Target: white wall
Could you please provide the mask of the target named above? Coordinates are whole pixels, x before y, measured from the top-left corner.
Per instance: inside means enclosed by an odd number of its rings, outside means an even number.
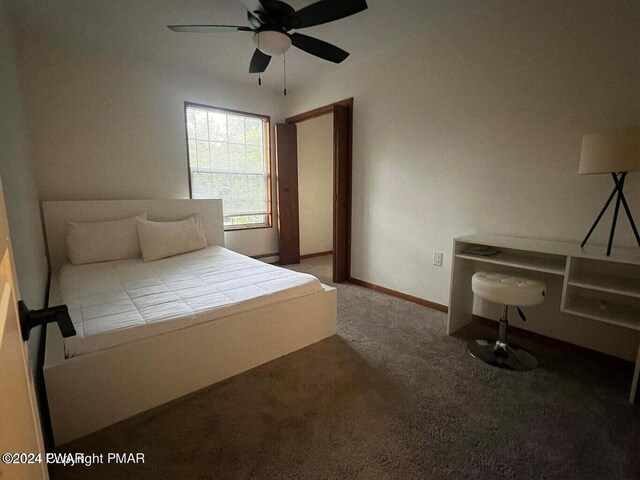
[[[305,255],[329,251],[333,250],[333,114],[327,114],[297,124],[298,168],[298,177],[300,224],[300,255]]]
[[[40,214],[40,209],[32,165],[29,159],[25,140],[21,90],[19,85],[14,46],[10,30],[0,4],[0,173],[4,194],[19,287],[19,297],[23,299],[31,309],[42,308],[46,299],[47,277],[47,268]],[[40,337],[39,328],[33,331],[29,344],[30,362],[34,368]]]
[[[614,185],[608,176],[578,176],[581,134],[587,130],[640,123],[640,38],[637,27],[638,3],[630,1],[602,2],[569,2],[557,0],[541,2],[494,2],[449,26],[429,29],[368,59],[355,60],[331,77],[321,78],[288,96],[287,115],[293,115],[354,96],[352,277],[447,305],[452,237],[478,231],[580,242]],[[640,173],[629,177],[628,198],[640,219]],[[630,229],[622,217],[615,244],[633,246]],[[430,265],[433,251],[445,252],[443,268]],[[595,242],[604,243],[608,228],[608,221],[599,226]]]
[[[249,89],[220,84],[212,78],[199,77],[113,57],[98,51],[31,36],[20,36],[18,47],[21,74],[25,91],[25,107],[28,123],[29,139],[37,169],[37,183],[42,200],[99,199],[189,198],[184,112],[184,101],[270,115],[273,123],[280,120],[279,95],[257,87]],[[277,231],[273,228],[227,233],[226,238],[228,247],[249,255],[277,252]]]

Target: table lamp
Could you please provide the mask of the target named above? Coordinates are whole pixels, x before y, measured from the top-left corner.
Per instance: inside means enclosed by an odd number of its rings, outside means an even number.
[[[606,255],[610,256],[619,211],[621,203],[630,223],[637,242],[640,247],[640,236],[623,191],[626,176],[628,172],[640,170],[640,126],[599,131],[583,135],[579,172],[581,174],[600,174],[609,173],[612,177],[615,184],[613,191],[581,244],[583,248],[615,196],[616,198],[613,217]]]

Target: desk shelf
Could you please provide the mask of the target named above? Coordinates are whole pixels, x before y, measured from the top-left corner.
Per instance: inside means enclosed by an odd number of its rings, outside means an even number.
[[[569,261],[568,274],[566,281],[566,290],[565,301],[561,308],[564,312],[640,331],[640,265],[607,262],[599,259],[579,258],[571,257]]]
[[[563,312],[588,318],[602,322],[616,325],[636,330],[640,330],[640,309],[633,306],[619,303],[609,302],[605,302],[597,298],[593,298],[578,296],[567,301],[566,305],[561,310]]]
[[[594,272],[581,272],[576,274],[568,280],[568,285],[588,289],[629,296],[631,297],[640,298],[640,280],[612,275],[601,274]]]
[[[558,275],[565,275],[566,257],[556,256],[538,256],[528,255],[512,251],[504,251],[491,256],[485,256],[462,253],[454,255],[458,258],[491,264],[508,266],[521,269]]]

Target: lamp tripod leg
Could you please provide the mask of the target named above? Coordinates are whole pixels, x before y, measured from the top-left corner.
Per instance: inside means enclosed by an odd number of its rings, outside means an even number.
[[[629,207],[621,188],[619,193],[623,207],[624,207],[626,214],[631,226],[637,242],[640,247],[640,236]]]
[[[604,206],[591,227],[581,244],[581,247],[584,247],[599,222],[609,206],[611,202],[617,191],[617,177],[612,173],[614,177],[614,181],[616,182],[616,186],[610,195]]]
[[[622,190],[624,185],[624,181],[626,176],[626,172],[622,172],[620,179],[616,183],[617,198],[615,207],[614,212],[609,239],[606,256],[609,256],[611,251],[613,242],[616,224],[622,198]]]
[[[640,245],[640,235],[637,228],[625,198],[623,196],[622,198],[622,202],[629,221],[630,223],[636,239],[639,247]]]

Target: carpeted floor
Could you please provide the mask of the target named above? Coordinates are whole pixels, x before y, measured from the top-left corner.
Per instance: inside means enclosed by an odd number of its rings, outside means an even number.
[[[445,314],[353,285],[338,285],[339,323],[337,336],[63,446],[62,452],[144,452],[145,465],[108,466],[102,465],[51,468],[51,478],[114,479],[443,479],[640,479],[640,407],[627,404],[631,370],[614,361],[599,361],[525,341],[520,342],[538,355],[541,367],[529,373],[513,373],[492,369],[469,356],[464,347],[464,336],[480,333],[494,335],[485,327],[473,326],[460,337],[445,336]],[[306,260],[295,269],[313,273],[327,283],[330,276],[329,256]]]

